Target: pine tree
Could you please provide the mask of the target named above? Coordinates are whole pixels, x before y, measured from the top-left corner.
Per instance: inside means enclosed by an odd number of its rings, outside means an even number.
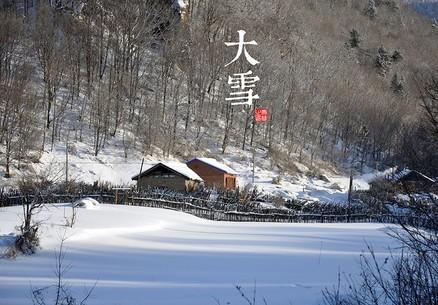
[[[391,82],[391,88],[394,93],[398,95],[402,95],[404,92],[403,79],[401,76],[400,79],[397,73],[396,74],[395,73]]]
[[[377,11],[375,0],[369,0],[368,2],[368,6],[365,13],[368,16],[372,19],[376,17]]]
[[[354,28],[351,32],[350,30],[350,38],[349,43],[351,47],[351,48],[355,48],[359,47],[360,41],[361,43],[360,35]]]
[[[392,63],[392,58],[388,53],[383,46],[378,49],[378,52],[376,60],[376,67],[378,68],[379,72],[380,75],[385,76],[389,71],[391,67]]]
[[[403,58],[402,54],[397,50],[395,50],[392,56],[393,63],[394,62],[398,62],[402,60]]]
[[[396,10],[400,8],[398,2],[394,0],[375,0],[376,7],[385,6],[393,10]]]

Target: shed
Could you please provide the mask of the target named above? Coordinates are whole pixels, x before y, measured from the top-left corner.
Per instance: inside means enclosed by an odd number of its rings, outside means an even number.
[[[393,177],[393,181],[398,182],[420,182],[428,184],[432,184],[435,183],[435,180],[429,177],[422,173],[415,170],[404,169]]]
[[[413,191],[422,191],[429,190],[437,181],[416,170],[404,169],[398,173],[393,176],[391,180],[396,183],[401,183],[406,190]]]
[[[189,192],[195,190],[203,180],[200,176],[190,169],[186,164],[178,162],[159,162],[140,174],[131,178],[137,182],[139,189],[150,187],[161,187],[178,191],[187,191]]]
[[[228,190],[236,188],[237,184],[237,173],[231,168],[226,165],[219,162],[213,158],[195,158],[187,162],[187,166],[199,175],[203,179],[206,186],[219,188]]]

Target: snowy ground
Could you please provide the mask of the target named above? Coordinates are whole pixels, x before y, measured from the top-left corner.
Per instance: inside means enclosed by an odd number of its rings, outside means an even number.
[[[59,240],[65,230],[67,235],[65,263],[71,267],[65,277],[74,292],[80,295],[84,293],[84,287],[90,287],[97,282],[90,304],[121,305],[160,304],[197,305],[220,304],[246,304],[238,294],[233,285],[241,285],[250,296],[256,280],[258,304],[262,304],[263,296],[270,305],[282,304],[321,305],[321,289],[336,284],[338,270],[347,274],[357,274],[359,256],[369,242],[374,248],[380,260],[389,255],[388,247],[396,246],[384,232],[384,226],[379,224],[285,224],[212,222],[179,212],[141,207],[101,205],[92,209],[80,208],[77,221],[73,229],[62,226],[71,212],[69,205],[57,205],[42,212],[39,217],[46,220],[42,235],[42,249],[38,254],[28,257],[21,256],[14,260],[0,259],[0,305],[30,304],[30,287],[41,287],[54,284],[54,254],[59,245]],[[9,234],[19,221],[20,208],[0,208],[0,248],[5,244]]]
[[[310,170],[303,164],[294,161],[295,166],[299,168],[302,173],[288,174],[282,173],[277,166],[271,167],[270,161],[266,157],[266,152],[257,151],[256,155],[255,178],[255,184],[260,191],[288,198],[301,198],[339,203],[346,202],[349,185],[349,179],[347,175],[336,174],[321,170],[329,181],[324,181],[314,177],[307,177],[305,173]],[[74,153],[69,153],[69,179],[88,183],[101,182],[107,182],[117,185],[133,185],[132,177],[139,174],[142,156],[138,151],[132,151],[128,154],[128,158],[124,158],[124,151],[120,139],[116,137],[101,151],[97,157],[93,155],[92,145],[80,142],[73,142],[69,145],[74,148]],[[230,147],[225,155],[220,154],[219,148],[213,148],[200,155],[196,155],[191,157],[213,157],[224,164],[229,166],[237,172],[238,184],[241,188],[252,183],[252,155],[250,151],[243,151],[236,148]],[[65,181],[65,144],[54,145],[53,151],[47,151],[41,157],[40,162],[32,165],[35,171],[49,176],[49,179],[56,181]],[[357,190],[365,190],[369,188],[369,182],[378,175],[384,175],[384,171],[380,173],[368,169],[368,174],[354,176],[353,188]],[[0,172],[0,187],[15,187],[24,172],[13,169],[13,178],[7,179]],[[143,170],[161,161],[168,161],[155,156],[146,156]],[[280,184],[273,184],[273,178],[280,174],[282,178]],[[184,162],[188,160],[171,159],[170,161],[179,161]]]

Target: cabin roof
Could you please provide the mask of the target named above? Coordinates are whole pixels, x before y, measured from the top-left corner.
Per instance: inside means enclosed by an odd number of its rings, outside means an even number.
[[[172,161],[168,161],[164,162],[160,162],[151,166],[151,167],[142,172],[142,173],[132,177],[132,180],[138,180],[139,177],[141,177],[145,176],[154,170],[160,167],[164,167],[173,172],[181,175],[191,180],[203,181],[203,179],[186,165],[186,164],[180,162]]]
[[[421,180],[433,183],[437,182],[433,179],[415,170],[405,169],[395,175],[392,180],[396,182],[403,181],[416,181]]]
[[[208,165],[217,169],[218,170],[228,174],[237,175],[237,172],[236,172],[230,167],[217,161],[216,159],[212,158],[195,158],[191,160],[186,163],[188,164],[196,160],[197,160]]]

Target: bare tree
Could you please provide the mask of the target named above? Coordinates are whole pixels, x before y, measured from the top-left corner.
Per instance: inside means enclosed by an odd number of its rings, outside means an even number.
[[[51,124],[56,117],[56,97],[64,72],[64,47],[63,36],[58,27],[60,23],[58,19],[63,15],[56,15],[53,8],[49,7],[48,5],[42,4],[39,8],[33,36],[33,46],[38,58],[39,63],[43,73],[43,80],[45,89],[44,94],[46,102],[46,129],[52,128],[51,144],[53,149],[55,133],[55,124]],[[44,148],[46,132],[44,132],[43,147]]]
[[[34,305],[47,305],[51,304],[56,305],[85,305],[92,294],[96,285],[96,283],[89,289],[81,299],[77,298],[70,289],[64,278],[71,266],[65,264],[65,257],[66,255],[64,247],[65,242],[67,239],[64,234],[61,239],[60,245],[55,257],[55,271],[54,271],[56,280],[55,285],[41,288],[32,288],[32,301]],[[52,287],[53,289],[54,299],[53,303],[48,301],[48,293],[52,291]]]
[[[397,248],[400,253],[395,253],[383,261],[377,258],[372,247],[368,246],[369,253],[361,256],[361,272],[358,280],[352,277],[348,278],[348,291],[340,291],[339,285],[332,290],[328,289],[324,290],[325,303],[329,305],[341,305],[345,304],[358,305],[404,304],[409,305],[414,305],[418,304],[427,305],[437,304],[438,300],[438,267],[436,263],[438,259],[438,234],[437,209],[435,205],[426,205],[420,202],[412,202],[411,209],[416,217],[414,223],[406,223],[400,219],[400,227],[389,229],[388,234],[400,242],[401,247]]]

